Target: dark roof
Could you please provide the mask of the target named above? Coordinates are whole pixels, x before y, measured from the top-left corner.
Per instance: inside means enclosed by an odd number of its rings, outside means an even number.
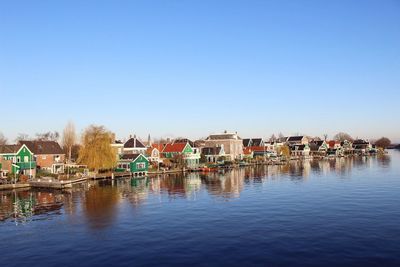
[[[323,146],[321,145],[325,142],[321,140],[316,140],[309,143],[312,144],[319,146],[317,147]]]
[[[145,148],[145,146],[140,140],[135,137],[132,138],[130,138],[126,143],[125,141],[124,147],[127,148]]]
[[[202,149],[202,154],[207,155],[219,155],[221,150],[221,147],[206,147]]]
[[[369,144],[369,142],[365,140],[359,139],[353,141],[353,145],[365,145]]]
[[[277,140],[277,142],[282,143],[287,141],[288,137],[279,137]]]
[[[302,140],[304,136],[290,136],[287,140],[288,142],[295,141],[301,141]]]
[[[303,151],[305,147],[305,145],[294,145],[290,147],[291,149],[292,150]]]
[[[126,160],[130,160],[134,161],[135,159],[141,155],[142,154],[123,154],[121,157],[121,159]]]
[[[32,153],[37,155],[54,154],[65,154],[64,152],[58,143],[54,141],[22,141],[18,142],[22,145],[25,144]]]
[[[251,139],[243,139],[243,146],[246,147],[251,146]]]
[[[254,138],[256,139],[252,139],[252,146],[262,146],[263,142],[262,138]]]
[[[3,145],[1,146],[0,147],[0,154],[4,154],[13,153],[19,152],[18,151],[21,146],[19,145]]]

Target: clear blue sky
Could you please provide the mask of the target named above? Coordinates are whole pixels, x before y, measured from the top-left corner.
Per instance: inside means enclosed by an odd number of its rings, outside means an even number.
[[[153,137],[174,136],[202,137],[225,129],[238,132],[243,137],[257,136],[266,137],[273,133],[321,135],[327,133],[332,137],[337,131],[345,131],[354,136],[376,137],[387,136],[400,142],[400,125],[397,120],[400,113],[400,1],[392,0],[294,1],[93,1],[13,1],[0,1],[0,80],[1,102],[0,131],[12,141],[19,133],[33,134],[49,130],[61,131],[68,120],[75,121],[78,132],[91,123],[104,125],[122,139],[133,132],[145,138],[149,132]]]

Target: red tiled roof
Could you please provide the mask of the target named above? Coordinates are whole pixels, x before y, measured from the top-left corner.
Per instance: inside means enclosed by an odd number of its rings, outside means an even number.
[[[179,153],[183,151],[187,144],[188,143],[176,143],[174,144],[166,144],[163,151],[161,152],[166,153]]]
[[[252,151],[266,151],[267,149],[265,147],[261,146],[253,146],[249,147],[251,150]]]
[[[328,142],[329,147],[332,148],[335,146],[336,141],[332,140]]]
[[[152,148],[155,148],[159,150],[160,152],[163,151],[164,145],[162,144],[152,144]]]

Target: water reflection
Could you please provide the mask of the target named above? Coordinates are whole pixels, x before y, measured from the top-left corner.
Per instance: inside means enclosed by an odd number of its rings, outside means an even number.
[[[12,192],[0,192],[0,221],[3,221],[7,219],[12,218],[16,224],[21,224],[29,222],[33,217],[34,215],[51,214],[60,214],[62,206],[65,200],[67,195],[63,193],[55,191],[25,191],[17,190]]]
[[[121,203],[127,203],[135,209],[145,205],[150,197],[165,198],[170,200],[183,199],[196,200],[199,193],[205,192],[212,197],[219,198],[226,200],[238,198],[246,186],[251,185],[260,186],[270,180],[281,179],[289,179],[295,182],[303,182],[316,175],[321,176],[334,173],[340,177],[350,176],[353,168],[361,169],[368,168],[388,168],[391,164],[391,157],[387,155],[373,157],[337,158],[326,160],[320,160],[294,161],[282,166],[264,166],[248,167],[230,171],[223,171],[205,174],[199,173],[161,175],[156,177],[141,179],[128,179],[108,181],[98,181],[79,185],[67,191],[35,190],[24,191],[0,192],[0,220],[12,220],[17,223],[27,223],[34,217],[38,215],[53,216],[64,215],[72,221],[78,216],[82,216],[91,229],[103,229],[112,225],[116,220]]]

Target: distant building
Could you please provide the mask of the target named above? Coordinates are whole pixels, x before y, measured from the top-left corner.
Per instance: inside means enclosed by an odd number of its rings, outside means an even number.
[[[290,146],[291,154],[292,158],[305,158],[310,156],[310,148],[308,144],[302,144],[300,145],[294,145]]]
[[[291,146],[294,145],[304,145],[309,144],[309,140],[308,137],[304,136],[292,136],[288,137],[286,142]]]
[[[123,149],[123,154],[145,154],[147,150],[146,146],[136,137],[136,135],[133,137],[132,137],[125,142]]]
[[[260,147],[264,146],[264,142],[262,138],[251,138],[247,139],[243,139],[243,146],[246,147]]]
[[[161,152],[163,149],[163,145],[153,144],[152,143],[151,147],[148,147],[146,153],[146,155],[149,161],[152,162],[157,163],[161,162]]]
[[[225,132],[221,134],[211,134],[205,141],[205,146],[208,147],[223,147],[225,152],[225,155],[228,160],[242,159],[243,157],[243,140],[236,134],[238,133],[229,133]]]

